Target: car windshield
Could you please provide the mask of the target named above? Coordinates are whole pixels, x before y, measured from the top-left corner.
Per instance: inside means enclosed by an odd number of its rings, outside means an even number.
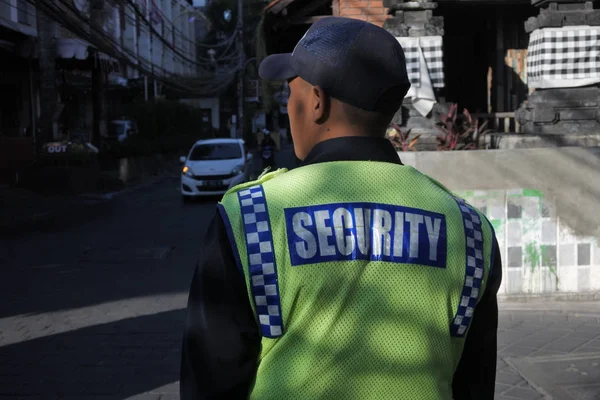
[[[192,151],[189,158],[190,161],[209,160],[218,160],[237,159],[242,158],[241,148],[238,144],[232,143],[220,143],[218,144],[206,144],[195,146]]]

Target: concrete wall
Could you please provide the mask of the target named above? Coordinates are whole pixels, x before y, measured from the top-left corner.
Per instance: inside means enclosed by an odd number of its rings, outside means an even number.
[[[513,149],[560,147],[596,147],[600,146],[600,133],[557,134],[534,134],[512,133],[492,133],[486,137],[487,144],[491,144],[490,148],[501,149]]]
[[[502,254],[504,275],[501,294],[512,294],[567,292],[581,292],[600,290],[600,148],[565,148],[525,149],[452,152],[427,152],[399,153],[404,164],[413,166],[434,178],[484,212],[495,228]]]

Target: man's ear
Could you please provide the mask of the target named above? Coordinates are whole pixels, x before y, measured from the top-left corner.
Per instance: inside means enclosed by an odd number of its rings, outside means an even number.
[[[323,124],[329,118],[331,105],[330,98],[320,86],[313,86],[311,89],[311,108],[312,118],[315,123],[319,124]]]

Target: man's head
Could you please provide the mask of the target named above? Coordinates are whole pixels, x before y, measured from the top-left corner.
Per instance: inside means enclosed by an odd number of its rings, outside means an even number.
[[[291,54],[280,54],[269,56],[262,62],[259,72],[262,78],[268,80],[287,80],[290,84],[290,97],[288,101],[288,112],[296,154],[302,160],[318,142],[334,137],[364,135],[383,136],[388,125],[410,87],[402,48],[396,39],[384,29],[359,20],[334,17],[321,19],[312,25]]]

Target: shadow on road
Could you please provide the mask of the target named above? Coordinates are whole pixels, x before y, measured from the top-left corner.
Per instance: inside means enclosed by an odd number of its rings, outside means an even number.
[[[38,314],[87,307],[109,302],[117,302],[142,297],[174,294],[187,292],[196,257],[187,256],[175,257],[161,261],[155,259],[163,257],[169,257],[168,253],[177,251],[177,247],[165,246],[156,246],[145,248],[104,248],[81,255],[77,263],[69,264],[54,264],[44,265],[12,275],[10,280],[1,285],[5,301],[0,302],[0,318],[34,313]]]
[[[177,398],[181,339],[185,317],[185,301],[195,262],[199,258],[205,229],[215,211],[215,204],[220,198],[206,197],[182,206],[175,176],[161,182],[118,197],[91,222],[59,231],[54,227],[47,233],[0,242],[0,260],[10,261],[3,265],[3,278],[0,283],[3,300],[0,304],[0,396],[33,397],[46,399],[69,398],[86,398],[123,399],[144,393],[152,393],[151,398]],[[279,157],[287,158],[291,151],[288,147]]]
[[[141,393],[178,394],[181,333],[185,316],[185,310],[175,310],[156,314],[126,319],[23,342],[16,344],[0,347],[0,396],[38,396],[45,399],[62,398],[88,398],[101,395],[103,399],[121,400]]]

